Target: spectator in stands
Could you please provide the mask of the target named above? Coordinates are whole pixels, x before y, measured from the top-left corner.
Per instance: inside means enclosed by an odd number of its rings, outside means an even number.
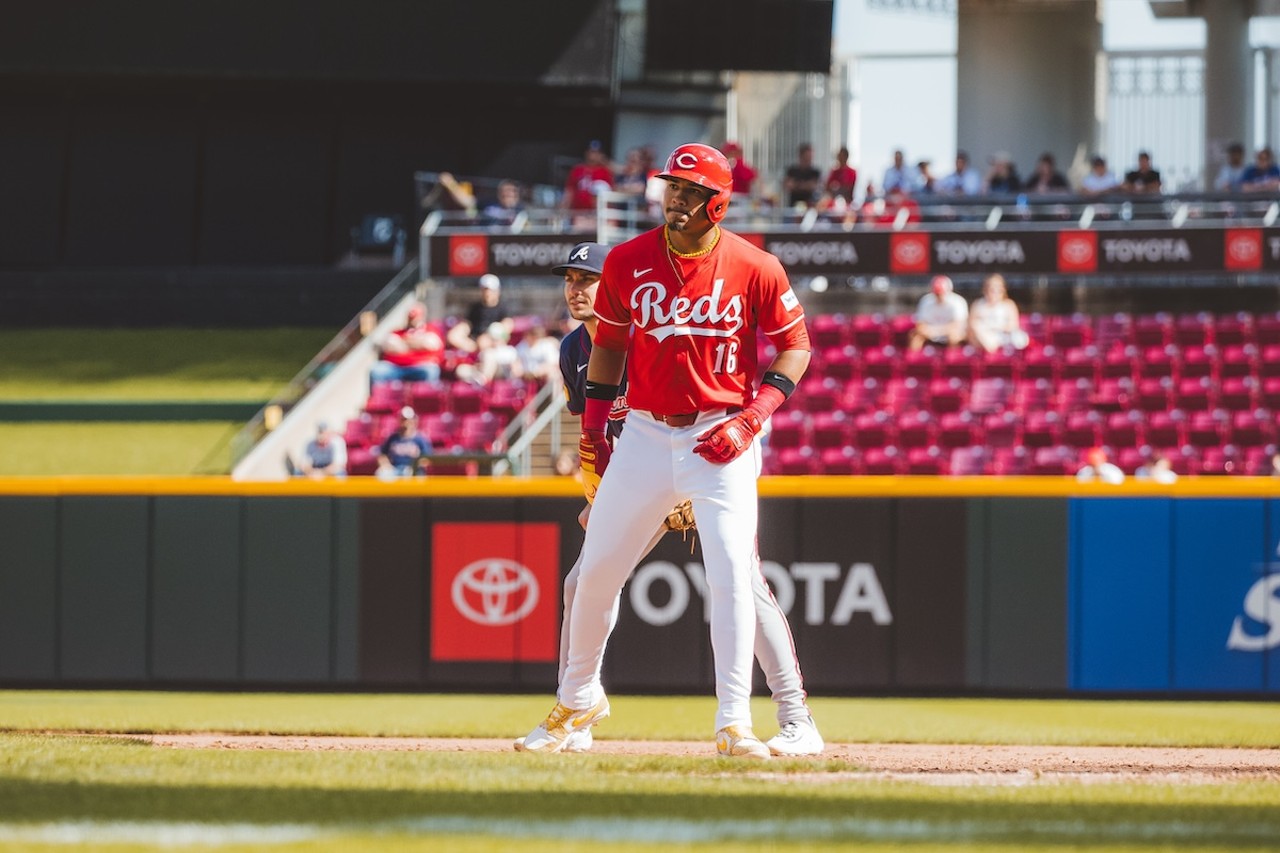
[[[1091,160],[1090,169],[1081,180],[1080,189],[1081,193],[1088,196],[1095,196],[1113,192],[1121,188],[1121,183],[1113,172],[1108,168],[1107,161],[1101,155],[1095,155]]]
[[[1274,192],[1280,189],[1280,168],[1274,161],[1272,150],[1268,147],[1263,147],[1256,152],[1254,163],[1245,169],[1241,176],[1240,183],[1241,189],[1245,192]]]
[[[927,159],[921,159],[917,165],[917,170],[913,180],[915,194],[928,195],[934,194],[937,190],[938,182],[931,172],[931,161]]]
[[[734,141],[727,141],[723,149],[724,154],[730,165],[733,184],[733,196],[745,199],[751,197],[755,181],[758,176],[758,172],[743,159],[743,153],[740,144]]]
[[[1127,192],[1135,194],[1158,194],[1162,192],[1161,177],[1159,171],[1152,168],[1150,154],[1145,151],[1139,151],[1137,159],[1137,167],[1125,174],[1123,189]]]
[[[1137,468],[1135,472],[1135,479],[1151,481],[1163,484],[1170,484],[1177,481],[1178,475],[1172,468],[1172,461],[1165,452],[1156,452],[1148,463]]]
[[[985,191],[989,194],[1014,194],[1021,190],[1022,184],[1011,156],[1008,152],[1000,151],[993,155],[990,162],[990,167],[984,180]]]
[[[1274,452],[1270,458],[1271,476],[1276,477],[1280,477],[1280,449],[1279,451]]]
[[[544,381],[559,375],[559,342],[547,332],[546,327],[540,322],[536,322],[525,332],[516,348],[524,376]]]
[[[916,188],[914,184],[913,177],[905,163],[905,154],[901,149],[893,150],[893,164],[885,170],[880,191],[887,196],[894,191],[898,191],[908,195],[914,192]]]
[[[447,343],[451,348],[467,353],[475,354],[479,350],[478,337],[494,323],[502,323],[510,333],[515,324],[501,301],[501,283],[499,278],[492,274],[486,274],[480,277],[479,284],[481,299],[470,306],[466,318],[458,321],[447,333]]]
[[[956,153],[955,164],[955,171],[941,180],[939,184],[939,193],[954,195],[977,195],[983,192],[983,179],[981,174],[971,166],[968,152],[961,150]]]
[[[330,477],[337,479],[346,478],[347,450],[345,440],[324,421],[319,421],[317,425],[316,435],[305,447],[296,471],[298,475],[307,477],[314,480],[320,480]]]
[[[406,381],[439,381],[445,353],[445,342],[438,325],[428,322],[426,306],[419,302],[409,308],[406,326],[392,332],[382,344],[380,358],[370,371],[370,382],[375,383],[395,380]]]
[[[522,190],[520,184],[511,180],[502,180],[497,187],[495,198],[485,205],[481,211],[483,224],[495,227],[511,227],[519,215],[525,208],[522,198]]]
[[[793,208],[806,208],[817,201],[821,175],[819,171],[813,164],[813,148],[808,142],[798,146],[797,161],[788,167],[784,175],[783,187],[787,206]]]
[[[929,292],[920,299],[915,315],[915,326],[910,335],[908,344],[910,349],[918,350],[927,344],[950,346],[962,344],[967,335],[968,305],[962,296],[955,293],[952,280],[944,275],[937,275],[932,279]]]
[[[836,163],[826,176],[824,187],[825,193],[833,202],[837,199],[842,199],[844,208],[852,205],[857,182],[858,174],[856,169],[848,164],[849,152],[847,148],[842,146],[835,154]]]
[[[1086,464],[1077,472],[1076,479],[1080,482],[1099,481],[1114,485],[1123,484],[1125,477],[1123,471],[1117,466],[1109,461],[1106,449],[1100,446],[1095,446],[1086,452]]]
[[[460,376],[487,385],[497,378],[512,379],[521,379],[524,374],[523,366],[517,349],[510,343],[511,331],[509,327],[500,322],[491,323],[478,340],[478,370],[472,375],[468,375],[460,370]]]
[[[633,147],[627,151],[624,162],[622,167],[614,177],[613,187],[618,192],[637,197],[643,196],[646,190],[652,167],[652,162],[646,162],[645,148]]]
[[[994,352],[1006,346],[1021,350],[1029,343],[1028,335],[1020,327],[1020,314],[1017,304],[1008,296],[1006,282],[1001,274],[995,273],[985,277],[981,296],[973,301],[969,311],[969,340],[973,345],[986,352]]]
[[[386,480],[422,476],[426,474],[425,464],[433,449],[430,440],[419,431],[417,415],[413,408],[406,406],[400,411],[400,422],[396,429],[379,447],[377,477]]]
[[[1064,174],[1057,169],[1053,153],[1045,152],[1039,158],[1032,174],[1023,188],[1024,192],[1041,194],[1064,193],[1069,192],[1070,187]]]
[[[586,149],[583,160],[572,168],[567,179],[562,200],[562,208],[571,212],[587,212],[594,214],[597,204],[597,196],[603,191],[610,191],[613,187],[613,170],[605,153],[601,142],[593,140]]]
[[[1241,179],[1247,167],[1245,160],[1245,152],[1243,144],[1239,142],[1231,142],[1226,149],[1227,160],[1223,164],[1214,180],[1213,189],[1220,192],[1237,192],[1241,190]]]
[[[467,182],[459,182],[450,172],[441,172],[438,177],[437,185],[424,201],[424,205],[435,207],[447,211],[464,213],[469,216],[476,216],[477,203],[471,184]]]

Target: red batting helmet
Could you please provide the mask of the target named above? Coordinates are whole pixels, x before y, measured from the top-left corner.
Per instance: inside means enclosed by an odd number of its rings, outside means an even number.
[[[714,223],[720,221],[725,216],[732,192],[732,172],[726,157],[718,150],[710,146],[698,143],[688,143],[679,146],[670,154],[663,171],[659,173],[658,178],[676,178],[689,181],[713,192],[713,197],[707,202],[706,211],[709,220]]]

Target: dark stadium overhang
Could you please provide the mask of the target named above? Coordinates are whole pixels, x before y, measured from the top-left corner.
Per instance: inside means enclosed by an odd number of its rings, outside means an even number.
[[[1204,4],[1210,0],[1148,0],[1153,13],[1158,18],[1202,17]],[[1249,17],[1280,16],[1280,0],[1244,0]],[[1222,0],[1212,0],[1212,2],[1222,2]]]

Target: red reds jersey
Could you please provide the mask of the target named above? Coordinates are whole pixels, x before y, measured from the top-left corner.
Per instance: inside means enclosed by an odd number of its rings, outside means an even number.
[[[615,247],[606,258],[595,304],[598,323],[595,344],[627,352],[628,402],[631,408],[669,415],[746,405],[754,398],[753,382],[757,372],[757,330],[770,338],[779,351],[810,348],[802,309],[777,258],[723,229],[716,247],[705,256],[683,260],[668,249],[662,226]]]

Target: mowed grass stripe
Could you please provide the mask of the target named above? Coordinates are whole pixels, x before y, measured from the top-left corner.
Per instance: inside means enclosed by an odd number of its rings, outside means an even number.
[[[0,731],[50,730],[109,732],[200,732],[426,737],[513,737],[525,734],[546,715],[554,701],[551,695],[472,695],[205,693],[138,691],[0,691]],[[816,697],[809,701],[826,740],[834,742],[879,743],[966,743],[1068,745],[1243,747],[1280,748],[1280,703],[1078,700],[840,698]],[[710,740],[715,705],[712,697],[659,697],[613,696],[611,718],[595,730],[601,739]],[[765,736],[776,730],[773,703],[759,696],[752,702],[757,731]]]

